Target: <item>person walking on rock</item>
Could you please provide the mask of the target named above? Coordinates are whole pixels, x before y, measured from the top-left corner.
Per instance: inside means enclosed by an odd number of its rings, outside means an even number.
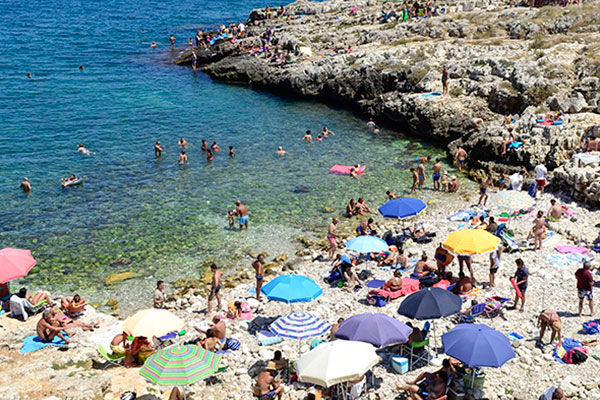
[[[582,316],[583,302],[586,297],[589,301],[590,315],[593,316],[593,283],[594,285],[593,277],[590,271],[591,266],[590,262],[585,261],[583,267],[577,270],[575,274],[577,281],[578,299],[579,297],[578,314],[580,318]]]
[[[443,66],[442,75],[442,93],[443,95],[447,95],[448,93],[448,86],[449,76],[449,72],[446,65]]]
[[[330,245],[329,252],[329,257],[332,261],[334,258],[334,256],[337,249],[337,245],[336,241],[337,237],[337,225],[339,221],[337,217],[334,217],[331,222],[328,229],[327,235],[327,239]]]

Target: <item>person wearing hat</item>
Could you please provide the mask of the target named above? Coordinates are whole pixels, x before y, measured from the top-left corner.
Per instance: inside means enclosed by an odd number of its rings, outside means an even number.
[[[280,379],[275,379],[277,372],[276,363],[270,360],[267,364],[266,369],[259,374],[257,378],[257,382],[253,389],[256,396],[260,399],[273,399],[276,397],[280,400],[283,394],[283,389]]]
[[[560,318],[556,311],[548,309],[540,314],[538,318],[538,326],[540,326],[539,342],[542,343],[543,337],[545,333],[546,328],[549,327],[552,331],[550,343],[554,342],[555,337],[558,336],[558,343],[562,342],[561,329],[561,323]]]
[[[455,174],[450,177],[450,181],[447,188],[447,192],[451,193],[456,192],[458,191],[459,187],[459,183],[457,178]]]
[[[20,188],[24,191],[22,192],[29,193],[31,190],[31,185],[27,177],[24,177],[24,178],[21,184],[20,183]]]

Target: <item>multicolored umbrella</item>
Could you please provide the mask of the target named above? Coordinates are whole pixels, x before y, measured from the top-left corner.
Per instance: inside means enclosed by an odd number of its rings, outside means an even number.
[[[5,248],[0,251],[0,283],[5,283],[12,280],[26,276],[29,271],[37,262],[32,256],[30,250],[11,248]]]
[[[401,219],[416,215],[422,212],[426,208],[426,204],[422,200],[414,198],[396,198],[388,201],[377,210],[386,218],[396,218]]]
[[[488,204],[493,207],[498,207],[510,211],[526,210],[534,206],[534,200],[527,192],[514,190],[503,190],[496,193],[491,193]]]
[[[442,244],[444,248],[456,254],[463,255],[481,254],[493,251],[498,247],[500,240],[498,237],[482,229],[471,229],[467,228],[449,234],[446,239]]]
[[[323,292],[319,285],[309,278],[304,276],[292,274],[280,275],[262,287],[261,292],[266,295],[269,300],[284,302],[289,304],[299,302],[309,302],[320,296]]]
[[[219,363],[222,355],[213,353],[195,345],[176,345],[159,351],[151,355],[146,361],[140,371],[140,375],[155,384],[173,386],[183,386],[195,383],[217,372]]]
[[[304,338],[320,336],[324,334],[330,330],[330,325],[326,322],[315,316],[309,313],[294,313],[279,318],[272,323],[269,327],[272,332],[282,337],[290,338],[299,340]]]
[[[356,251],[360,253],[377,253],[382,252],[388,249],[389,245],[383,240],[374,236],[362,235],[357,237],[346,242],[346,249]]]
[[[169,311],[162,309],[148,309],[141,310],[126,319],[123,324],[123,331],[134,337],[141,336],[150,338],[154,336],[159,337],[171,332],[177,332],[181,330],[185,323],[184,321]]]

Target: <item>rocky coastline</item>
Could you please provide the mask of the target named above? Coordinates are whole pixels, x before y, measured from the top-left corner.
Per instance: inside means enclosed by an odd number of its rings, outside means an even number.
[[[253,10],[247,22],[246,36],[234,42],[222,38],[206,49],[195,48],[183,52],[176,63],[190,66],[193,51],[197,54],[199,68],[214,79],[248,84],[257,89],[272,91],[280,95],[310,98],[348,108],[413,137],[437,142],[446,147],[450,156],[460,144],[470,153],[467,162],[474,178],[490,173],[497,178],[499,171],[516,172],[520,165],[530,169],[543,162],[550,171],[562,168],[561,173],[552,174],[551,189],[566,191],[575,198],[596,205],[600,204],[600,185],[594,185],[600,178],[600,162],[579,166],[568,161],[579,151],[584,138],[600,136],[600,114],[599,3],[591,2],[567,7],[507,8],[504,3],[483,1],[439,5],[445,13],[431,18],[405,21],[391,16],[383,24],[375,20],[397,8],[391,3],[363,0],[350,3],[342,0],[329,0],[324,2],[295,2],[286,7],[288,18],[267,18],[264,9]],[[278,62],[252,51],[268,28],[273,30],[272,49],[293,55],[291,62]],[[523,147],[509,150],[505,156],[501,156],[502,144],[509,132],[502,123],[507,115],[516,121],[510,126]],[[449,96],[423,97],[423,93],[441,91],[441,71],[444,64],[448,67],[450,78]],[[549,111],[565,113],[564,125],[546,126],[535,123]],[[473,129],[472,118],[483,118],[486,127]]]

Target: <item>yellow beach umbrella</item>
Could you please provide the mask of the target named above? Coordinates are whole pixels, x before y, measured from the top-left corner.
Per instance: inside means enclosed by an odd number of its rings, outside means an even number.
[[[456,254],[462,255],[481,254],[495,250],[499,244],[500,240],[498,237],[482,229],[469,229],[465,229],[450,233],[442,245],[446,249]]]
[[[184,325],[184,321],[169,311],[162,309],[149,309],[145,310],[140,310],[132,316],[128,317],[123,324],[123,331],[132,336],[159,337],[174,331],[180,331]]]

